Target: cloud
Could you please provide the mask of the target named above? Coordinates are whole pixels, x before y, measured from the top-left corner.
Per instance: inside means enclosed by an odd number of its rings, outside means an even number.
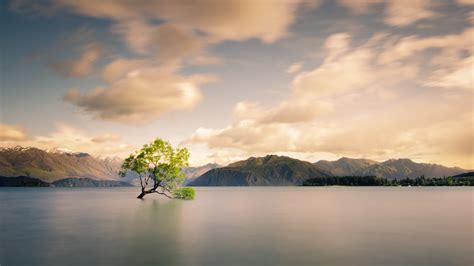
[[[202,95],[199,85],[210,80],[207,75],[199,74],[189,78],[179,74],[180,69],[187,65],[204,65],[221,63],[222,59],[209,53],[207,49],[212,45],[230,40],[241,41],[254,38],[268,44],[289,35],[288,29],[295,19],[296,13],[299,7],[314,8],[319,5],[319,0],[310,0],[278,1],[271,4],[264,1],[242,0],[218,1],[201,1],[197,6],[193,1],[185,0],[169,1],[165,0],[132,2],[128,1],[105,0],[100,2],[89,0],[53,0],[41,5],[41,9],[63,10],[84,16],[110,20],[112,31],[118,35],[132,53],[128,58],[116,57],[107,63],[101,75],[108,84],[82,93],[78,89],[69,90],[64,97],[66,101],[78,107],[83,111],[103,120],[127,123],[143,123],[155,119],[167,112],[193,109],[201,100]],[[103,54],[101,47],[90,39],[81,49],[81,53],[75,58],[53,63],[53,67],[66,77],[82,76],[91,73]],[[9,6],[15,10],[23,10],[29,6],[27,2],[18,0]],[[35,4],[35,10],[40,10]]]
[[[434,86],[448,88],[457,88],[469,90],[474,92],[474,74],[473,70],[474,62],[474,56],[470,56],[460,61],[449,68],[440,69],[434,72],[423,84],[429,86]]]
[[[115,134],[106,133],[92,138],[91,141],[96,143],[113,142],[118,141],[122,138],[119,135]]]
[[[346,33],[336,33],[338,34],[333,34],[329,36],[326,40],[324,44],[324,48],[327,55],[326,57],[326,61],[334,60],[336,58],[340,55],[346,52],[350,49],[350,35]]]
[[[105,133],[98,135],[91,135],[79,129],[63,123],[58,123],[52,132],[46,135],[39,135],[26,137],[24,130],[20,128],[20,132],[24,132],[20,136],[12,137],[2,142],[2,146],[9,147],[20,145],[25,147],[30,146],[45,149],[50,149],[56,147],[66,148],[78,152],[85,152],[97,156],[117,156],[124,157],[132,151],[137,149],[140,145],[120,141],[121,137],[119,135],[112,133]],[[1,125],[0,128],[1,129],[0,134],[4,134],[4,132],[12,132],[3,130],[5,125]],[[14,127],[14,130],[18,131],[19,127]]]
[[[431,109],[427,110],[425,106],[429,106],[432,102],[427,100],[398,105],[389,108],[378,106],[375,111],[364,108],[357,109],[359,105],[355,104],[345,106],[346,110],[342,115],[351,113],[350,119],[323,119],[304,123],[282,124],[270,124],[262,123],[252,120],[242,120],[222,129],[209,129],[201,128],[196,131],[189,140],[189,144],[206,143],[213,152],[232,151],[233,156],[264,154],[280,152],[282,153],[295,152],[309,156],[316,153],[327,153],[337,157],[343,156],[360,157],[382,160],[393,158],[408,157],[420,161],[461,166],[472,170],[474,158],[472,137],[474,133],[473,128],[467,125],[473,125],[472,115],[469,109],[453,110],[450,103],[437,105],[435,110]],[[465,105],[472,104],[472,101],[463,101]]]
[[[139,53],[145,53],[149,52],[149,46],[151,46],[151,36],[155,28],[147,22],[138,19],[136,20],[130,20],[120,21],[112,27],[114,32],[122,36],[123,40],[128,47],[133,51]]]
[[[45,64],[60,75],[66,78],[85,76],[94,73],[99,62],[102,59],[106,56],[108,52],[106,46],[96,40],[96,35],[95,31],[88,27],[79,27],[78,29],[64,34],[60,34],[56,40],[52,40],[51,46],[40,48],[26,58],[30,60],[38,61]]]
[[[117,33],[133,54],[128,58],[119,57],[108,63],[102,72],[102,76],[108,84],[82,93],[76,89],[69,90],[64,97],[66,101],[97,118],[124,123],[143,123],[153,120],[168,112],[193,109],[201,100],[202,95],[199,85],[211,79],[206,75],[197,75],[188,78],[177,73],[184,65],[204,65],[221,63],[222,59],[211,54],[206,50],[212,45],[228,40],[241,41],[254,38],[266,43],[271,43],[288,35],[288,29],[295,19],[297,9],[303,5],[305,9],[318,7],[320,0],[310,0],[278,1],[271,4],[264,1],[241,0],[219,1],[201,1],[198,6],[192,1],[186,0],[168,1],[164,0],[135,2],[108,0],[98,2],[90,0],[52,0],[49,6],[55,10],[62,9],[85,16],[111,20],[113,33]],[[88,46],[83,48],[82,54],[76,58],[56,63],[55,68],[67,77],[86,75],[92,71],[96,62],[100,59],[101,51],[99,46]],[[26,3],[19,1],[12,5],[16,9],[21,9]],[[142,60],[145,55],[148,60]],[[283,105],[283,110],[289,109]]]
[[[471,24],[469,25],[474,26],[474,11],[469,12],[466,16],[466,20]]]
[[[402,27],[407,26],[416,22],[420,20],[430,18],[436,16],[436,13],[430,10],[433,5],[433,0],[392,0],[387,3],[387,6],[385,12],[385,22],[390,25],[395,26]]]
[[[434,5],[435,1],[431,0],[385,0],[387,1],[379,0],[338,0],[338,2],[341,6],[345,7],[358,14],[361,14],[369,12],[371,7],[375,5],[384,3],[384,22],[389,25],[399,27],[405,27],[421,20],[435,17],[438,14],[431,10]]]
[[[300,71],[303,65],[303,63],[301,62],[296,62],[292,64],[286,69],[286,71],[287,73],[292,74],[296,73],[296,72]]]
[[[384,46],[384,50],[379,57],[379,62],[385,64],[397,61],[400,61],[416,55],[431,48],[440,49],[443,51],[434,56],[435,63],[449,64],[459,60],[463,51],[468,52],[472,52],[472,43],[473,45],[472,37],[474,33],[474,28],[468,28],[458,34],[454,34],[439,36],[434,36],[421,38],[417,36],[409,36],[401,38],[399,40],[387,42]]]
[[[72,77],[83,76],[89,74],[93,71],[95,65],[102,55],[103,51],[101,47],[97,44],[93,43],[87,45],[82,48],[82,52],[78,58],[66,60],[59,62],[53,63],[52,66],[55,70],[61,74],[66,77]]]
[[[322,64],[311,71],[302,72],[295,76],[291,84],[289,97],[277,104],[267,106],[254,102],[240,101],[234,109],[234,118],[238,124],[245,121],[244,125],[251,123],[261,124],[282,123],[288,124],[309,122],[321,115],[333,111],[335,102],[339,101],[359,95],[365,95],[382,100],[395,98],[394,88],[402,82],[416,77],[418,70],[417,66],[410,65],[390,64],[383,67],[375,63],[378,54],[370,46],[380,38],[376,36],[365,44],[358,47],[350,47],[350,36],[345,33],[337,33],[328,37],[323,46],[326,56]]]
[[[225,128],[198,128],[187,142],[192,145],[205,143],[212,152],[224,150],[235,154],[260,154],[280,152],[306,154],[323,153],[338,156],[364,157],[381,160],[395,157],[411,157],[420,161],[444,163],[472,168],[473,154],[469,154],[466,147],[472,147],[473,128],[465,125],[472,125],[472,96],[469,91],[461,90],[454,94],[447,91],[426,87],[417,81],[424,80],[440,87],[448,80],[452,84],[464,86],[470,83],[454,72],[447,72],[445,76],[436,75],[436,70],[425,65],[422,73],[419,69],[420,61],[405,56],[391,58],[394,60],[378,60],[385,51],[379,47],[391,47],[393,35],[377,34],[359,46],[351,45],[351,37],[343,32],[328,37],[323,46],[326,56],[321,64],[312,70],[300,73],[295,76],[291,85],[289,98],[273,105],[267,106],[254,102],[239,102],[234,109],[234,122]],[[454,69],[466,69],[471,64],[466,57],[465,63],[442,65]],[[432,74],[442,80],[433,80],[429,80]],[[449,42],[457,45],[456,41]]]
[[[384,50],[378,57],[379,64],[407,64],[407,61],[411,61],[425,57],[423,53],[435,48],[438,52],[429,56],[429,65],[424,67],[424,71],[429,73],[425,78],[420,80],[421,85],[432,86],[455,89],[470,90],[474,89],[472,68],[473,64],[473,44],[472,37],[474,33],[474,28],[468,28],[460,33],[441,36],[435,36],[422,38],[415,36],[404,37],[395,42],[389,41]]]
[[[196,131],[191,138],[191,143],[196,142],[206,142],[209,148],[234,148],[249,152],[271,152],[289,150],[292,144],[291,143],[297,139],[297,136],[292,137],[290,127],[286,124],[261,124],[253,120],[241,120],[229,127],[214,130],[210,129],[201,128]]]
[[[132,72],[133,70],[140,69],[151,64],[148,60],[140,59],[117,58],[106,65],[102,72],[102,76],[106,81],[111,82],[124,77],[128,73]]]
[[[204,32],[213,38],[224,40],[242,40],[250,38],[257,38],[265,42],[272,42],[286,35],[288,26],[293,22],[298,5],[304,1],[280,1],[270,4],[264,1],[239,0],[221,1],[201,1],[198,6],[192,1],[187,0],[169,1],[162,0],[156,1],[143,1],[135,2],[106,0],[100,2],[89,0],[70,1],[66,0],[56,0],[56,6],[67,8],[77,13],[88,16],[112,19],[116,21],[137,20],[162,20],[176,25],[180,25]]]
[[[364,13],[368,12],[370,7],[374,4],[380,3],[383,1],[381,0],[340,0],[338,1],[340,5],[345,7],[348,8],[354,12],[359,13]]]
[[[0,142],[11,141],[24,141],[29,139],[29,135],[28,135],[26,130],[22,127],[14,125],[0,123]]]
[[[288,35],[288,29],[295,19],[297,9],[304,4],[306,8],[316,8],[320,1],[280,1],[270,4],[264,1],[241,0],[221,1],[202,1],[197,5],[192,1],[187,0],[169,1],[140,1],[136,2],[105,0],[100,2],[88,0],[55,0],[51,6],[55,9],[65,9],[80,15],[111,20],[113,30],[132,52],[132,57],[128,58],[119,57],[108,63],[102,72],[102,76],[109,84],[83,93],[75,89],[68,91],[64,98],[68,102],[78,107],[83,111],[104,120],[126,123],[143,123],[153,120],[168,112],[193,109],[201,100],[202,95],[199,85],[211,79],[206,75],[198,75],[191,77],[182,76],[179,71],[184,65],[204,65],[221,63],[222,59],[211,54],[207,50],[210,46],[227,40],[240,41],[255,38],[269,44]],[[58,64],[57,69],[66,67],[65,76],[76,76],[89,73],[100,55],[98,50],[86,50],[79,58]],[[147,56],[147,60],[142,60],[143,56]]]
[[[417,74],[418,70],[416,66],[411,65],[391,64],[386,64],[383,67],[375,62],[378,54],[373,47],[375,42],[379,42],[379,36],[375,36],[363,45],[356,47],[350,47],[350,36],[345,33],[338,33],[328,37],[324,45],[326,56],[322,64],[313,70],[301,73],[295,77],[292,83],[292,91],[295,98],[308,100],[321,99],[350,91],[354,92],[360,90],[364,92],[384,91],[404,80],[414,78]]]
[[[194,65],[214,65],[221,64],[223,63],[223,59],[219,57],[203,53],[204,54],[197,55],[191,58],[190,57],[189,64]]]
[[[439,104],[436,110],[425,111],[423,107],[429,105],[429,101],[421,101],[417,103],[403,104],[394,108],[390,108],[383,111],[363,114],[367,117],[358,118],[355,122],[327,124],[321,123],[312,127],[307,124],[302,132],[310,132],[314,134],[305,134],[300,136],[299,141],[296,145],[300,151],[326,151],[341,155],[370,158],[381,160],[392,158],[408,157],[416,160],[462,166],[472,170],[474,160],[472,137],[474,133],[473,128],[468,126],[473,124],[472,116],[469,110],[465,108],[453,111],[448,109],[450,104]],[[318,128],[325,128],[324,132],[318,132]],[[451,119],[455,116],[459,119]],[[469,104],[469,101],[463,103]]]
[[[125,29],[115,29],[123,32],[125,40],[130,39],[129,46],[137,52],[151,54],[147,59],[117,58],[106,65],[101,75],[109,84],[83,93],[75,89],[70,90],[64,95],[64,100],[78,107],[83,111],[97,118],[110,121],[133,124],[142,124],[153,120],[168,112],[193,109],[202,99],[202,93],[198,85],[211,81],[211,77],[207,75],[184,76],[177,73],[183,63],[192,58],[192,63],[197,63],[194,57],[199,58],[202,64],[216,59],[206,55],[204,51],[204,41],[187,29],[168,24],[161,24],[157,26],[152,26],[145,24],[150,29],[134,31],[135,27],[141,28],[133,23]],[[147,36],[141,39],[142,35]]]
[[[179,64],[183,60],[203,54],[206,42],[205,38],[195,35],[191,29],[168,23],[164,23],[157,25],[152,25],[143,21],[131,20],[118,23],[113,29],[122,36],[125,42],[132,50],[138,53],[150,54],[156,57],[159,64]]]
[[[328,37],[324,44],[324,49],[326,56],[322,64],[318,67],[310,71],[302,72],[295,76],[291,84],[290,97],[272,106],[265,106],[252,102],[239,102],[234,109],[234,117],[239,120],[251,120],[261,123],[297,123],[310,121],[322,114],[330,112],[334,109],[333,103],[335,98],[341,99],[346,93],[376,95],[380,98],[391,98],[395,96],[391,89],[402,81],[416,76],[418,71],[417,67],[408,65],[400,65],[392,64],[388,67],[381,67],[374,63],[377,54],[368,46],[373,40],[368,41],[366,45],[350,48],[350,36],[345,33],[337,33]]]
[[[463,5],[474,5],[474,2],[471,0],[457,0],[458,4]]]
[[[203,83],[210,82],[213,78],[205,75],[183,76],[171,73],[167,71],[154,68],[142,69],[131,72],[125,77],[114,82],[107,88],[99,87],[93,90],[83,93],[76,89],[70,90],[64,97],[65,100],[79,107],[84,111],[92,114],[96,117],[104,120],[115,121],[134,124],[142,124],[155,119],[164,113],[174,111],[189,110],[195,107],[202,99],[202,93],[198,86]]]
[[[296,97],[292,97],[277,104],[272,106],[266,106],[250,102],[239,102],[234,109],[233,113],[234,117],[237,121],[245,120],[268,124],[273,123],[295,123],[308,121],[312,120],[320,114],[331,110],[332,106],[330,103],[319,100],[313,97],[305,99]]]

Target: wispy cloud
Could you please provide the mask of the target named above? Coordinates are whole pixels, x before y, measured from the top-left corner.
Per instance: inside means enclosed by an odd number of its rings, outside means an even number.
[[[272,106],[266,106],[256,103],[241,102],[235,106],[235,121],[229,126],[218,129],[199,128],[188,141],[188,143],[206,143],[210,149],[215,151],[222,150],[239,150],[243,153],[290,152],[310,153],[325,152],[334,154],[381,159],[410,156],[427,161],[442,157],[445,162],[472,168],[472,143],[473,127],[462,126],[472,124],[472,110],[469,106],[472,87],[472,73],[464,70],[473,66],[471,61],[455,60],[448,66],[459,71],[444,76],[439,74],[436,67],[419,74],[420,62],[415,58],[409,61],[403,56],[394,56],[389,60],[379,60],[388,50],[379,50],[380,46],[390,47],[391,37],[387,35],[375,35],[365,43],[355,47],[351,44],[349,34],[339,33],[328,37],[324,45],[326,57],[321,65],[310,71],[300,73],[293,79],[290,98]],[[448,85],[461,90],[449,99],[431,87],[419,87],[425,85],[444,87]],[[463,39],[461,33],[445,44],[443,40],[443,48],[452,49],[459,46]],[[414,94],[406,90],[428,90],[424,93]],[[436,101],[436,109],[425,107]],[[452,104],[459,106],[462,101],[464,107],[451,109]],[[425,80],[425,84],[413,83],[417,80]],[[427,42],[437,46],[437,42]],[[433,75],[439,79],[432,80]],[[400,86],[408,87],[401,90]],[[449,119],[457,116],[456,120]]]
[[[11,141],[24,141],[29,139],[29,136],[26,129],[20,126],[8,124],[4,124],[0,123],[0,142]]]
[[[66,77],[75,77],[87,75],[93,72],[95,65],[102,55],[104,50],[96,43],[91,43],[86,45],[81,48],[81,54],[77,58],[69,59],[63,61],[57,62],[52,63],[51,65],[57,72]]]
[[[287,73],[292,74],[296,73],[296,72],[300,71],[303,66],[303,63],[301,62],[296,62],[292,64],[286,69],[286,71]]]
[[[384,7],[384,22],[392,26],[401,27],[405,27],[421,20],[436,17],[438,14],[432,10],[435,5],[436,1],[430,0],[338,0],[339,4],[350,9],[352,11],[358,14],[364,14],[375,11],[374,6],[377,5]]]
[[[124,157],[141,145],[123,141],[120,135],[113,133],[105,133],[97,135],[89,134],[78,128],[64,123],[57,123],[54,129],[51,133],[44,135],[27,135],[26,130],[20,127],[10,125],[0,124],[0,140],[3,146],[9,147],[19,145],[26,147],[29,146],[47,149],[58,147],[67,148],[79,152],[86,152],[98,156],[117,156]]]

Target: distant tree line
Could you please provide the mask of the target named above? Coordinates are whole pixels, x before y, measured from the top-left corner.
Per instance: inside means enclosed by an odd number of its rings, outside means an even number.
[[[393,179],[389,179],[372,176],[343,176],[339,177],[336,176],[332,177],[324,177],[308,179],[303,184],[303,186],[331,186],[335,185],[346,186],[474,186],[474,176],[458,177],[425,178],[424,176],[415,178]]]

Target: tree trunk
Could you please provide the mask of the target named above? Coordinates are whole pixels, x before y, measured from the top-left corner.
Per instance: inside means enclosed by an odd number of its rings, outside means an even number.
[[[144,191],[142,191],[141,194],[139,194],[137,198],[140,199],[142,199],[147,193]]]
[[[155,192],[156,191],[156,187],[154,187],[148,190],[146,190],[142,189],[142,191],[138,196],[138,197],[136,198],[141,199],[147,194],[150,194]]]
[[[157,193],[165,196],[172,199],[173,198],[172,194],[171,196],[164,192],[165,191],[161,192],[157,191],[158,185],[154,184],[156,185],[152,188],[148,190],[146,190],[142,189],[142,192],[136,197],[139,199],[143,199],[143,198],[146,194]],[[167,189],[163,187],[163,189],[168,190],[171,194],[172,192]]]

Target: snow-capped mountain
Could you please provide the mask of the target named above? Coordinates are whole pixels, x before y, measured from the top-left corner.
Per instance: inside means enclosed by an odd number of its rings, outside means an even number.
[[[12,148],[0,148],[0,176],[25,176],[37,178],[48,182],[52,182],[63,178],[80,177],[86,177],[96,179],[114,180],[120,178],[118,174],[121,164],[121,160],[96,158],[86,153],[78,152],[63,148],[57,148],[49,150],[44,150],[32,147],[21,147],[17,146]]]

